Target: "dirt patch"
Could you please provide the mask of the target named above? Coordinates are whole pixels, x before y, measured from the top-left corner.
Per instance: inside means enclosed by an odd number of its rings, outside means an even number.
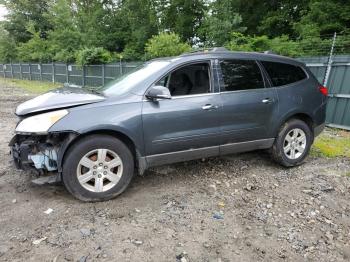
[[[136,177],[131,186],[123,195],[114,200],[101,203],[83,203],[76,200],[61,186],[35,186],[31,184],[34,174],[15,170],[10,160],[7,147],[17,120],[13,113],[16,105],[29,98],[22,90],[0,86],[0,261],[225,261],[350,261],[350,177],[345,175],[350,171],[350,160],[346,158],[308,158],[305,164],[297,168],[285,169],[273,163],[265,152],[256,152],[177,164],[157,168],[147,171],[144,177]],[[50,214],[43,213],[50,208],[54,210]]]

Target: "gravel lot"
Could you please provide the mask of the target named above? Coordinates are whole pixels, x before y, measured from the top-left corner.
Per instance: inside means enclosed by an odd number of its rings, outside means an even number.
[[[10,160],[7,147],[17,120],[13,113],[16,105],[29,98],[22,90],[0,85],[0,261],[212,261],[350,261],[350,159],[344,158],[330,159],[309,157],[304,165],[296,168],[286,169],[274,164],[265,152],[256,152],[171,165],[148,170],[144,177],[136,177],[131,186],[123,195],[111,201],[100,203],[82,203],[70,196],[63,186],[36,186],[31,184],[34,174],[15,170]],[[54,210],[49,214],[43,213],[49,208]]]

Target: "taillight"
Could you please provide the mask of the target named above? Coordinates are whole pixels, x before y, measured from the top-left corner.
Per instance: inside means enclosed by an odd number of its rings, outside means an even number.
[[[327,87],[321,85],[320,87],[319,85],[319,90],[324,96],[328,96],[328,91]]]

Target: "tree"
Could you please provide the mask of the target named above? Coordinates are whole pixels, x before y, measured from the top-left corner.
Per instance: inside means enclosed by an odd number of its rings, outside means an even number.
[[[151,0],[125,0],[122,6],[122,11],[125,15],[125,19],[128,27],[128,33],[126,37],[126,44],[125,48],[123,52],[123,57],[128,60],[134,60],[143,58],[145,45],[148,40],[154,35],[158,34],[158,25],[156,13]]]
[[[49,50],[49,43],[45,39],[41,38],[40,32],[36,31],[35,32],[34,24],[29,24],[27,27],[27,31],[32,35],[31,39],[25,43],[20,43],[17,49],[18,55],[17,53],[18,58],[22,61],[32,61],[45,62],[52,61],[52,55]]]
[[[156,8],[160,21],[160,31],[165,31],[174,32],[180,36],[183,41],[192,42],[193,44],[195,36],[198,36],[198,30],[201,26],[204,17],[206,13],[207,6],[205,0],[194,0],[190,1],[186,0],[159,0],[157,3]]]
[[[50,6],[48,13],[47,11],[46,17],[52,22],[52,30],[48,31],[49,50],[52,56],[55,61],[68,62],[73,62],[75,59],[75,54],[78,50],[82,48],[83,42],[81,32],[77,24],[75,14],[73,10],[72,5],[73,4],[71,0],[58,0]]]
[[[307,11],[308,7],[309,0],[297,0],[299,1],[291,0],[281,0],[279,1],[270,1],[268,7],[268,11],[265,15],[258,28],[259,33],[268,35],[270,37],[275,37],[283,35],[287,35],[291,37],[297,37],[298,35],[294,27],[295,23],[299,22],[303,14]]]
[[[327,35],[327,38],[335,32],[341,33],[342,32],[349,32],[350,22],[350,6],[348,0],[311,0],[309,6],[309,11],[305,13],[299,22],[294,25],[299,34],[304,37],[313,36],[322,36]]]
[[[77,52],[76,59],[76,63],[81,66],[89,64],[94,64],[107,63],[111,61],[112,59],[111,53],[101,47],[95,48],[85,48]]]
[[[23,43],[27,41],[31,38],[31,33],[27,30],[29,23],[33,26],[35,31],[40,33],[40,37],[45,38],[47,31],[51,29],[51,22],[43,15],[47,12],[50,1],[44,0],[3,0],[3,3],[6,7],[9,12],[7,16],[7,20],[4,22],[4,26],[5,30],[9,33],[16,43]]]
[[[241,33],[235,32],[231,34],[231,39],[226,46],[229,49],[233,51],[255,51],[259,52],[268,51],[272,51],[278,54],[283,55],[294,57],[303,54],[302,43],[295,42],[290,40],[288,36],[284,36],[278,37],[271,39],[264,35],[262,36],[246,36]]]
[[[16,53],[16,43],[14,39],[10,37],[9,33],[3,28],[3,24],[1,22],[0,24],[0,61],[3,62],[9,62],[16,59],[17,54]]]
[[[201,38],[207,45],[212,46],[223,46],[230,38],[232,32],[243,32],[247,29],[242,26],[242,17],[237,13],[235,11],[234,5],[232,4],[232,0],[218,0],[213,2],[210,8],[211,12],[206,15],[204,22],[201,28]]]
[[[180,37],[177,34],[173,33],[160,33],[160,34],[152,37],[148,42],[145,49],[147,58],[154,58],[161,57],[176,56],[188,51],[192,49],[191,48],[189,44],[182,42]]]

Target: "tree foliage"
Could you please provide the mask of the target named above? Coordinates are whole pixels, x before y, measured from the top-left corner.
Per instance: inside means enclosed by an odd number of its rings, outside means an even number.
[[[107,63],[111,61],[112,60],[112,56],[110,52],[101,47],[94,47],[92,48],[84,48],[77,52],[76,57],[76,61],[78,65],[82,66],[88,64],[92,64]]]
[[[211,12],[206,15],[202,28],[201,35],[204,42],[206,46],[221,46],[230,40],[230,32],[244,32],[247,28],[242,26],[242,17],[236,12],[231,0],[216,0],[211,5]]]
[[[146,54],[147,58],[153,58],[169,56],[176,56],[188,51],[191,49],[190,45],[186,43],[183,43],[178,35],[174,33],[159,33],[161,34],[155,36],[150,39],[146,45]]]
[[[332,33],[350,33],[350,6],[347,0],[276,0],[272,1],[250,0],[87,0],[0,0],[8,10],[6,20],[0,22],[0,61],[54,61],[86,63],[104,63],[119,54],[126,60],[137,60],[154,57],[175,55],[189,49],[189,46],[195,47],[226,46],[233,50],[259,51],[272,50],[277,53],[291,56],[314,55],[324,52],[329,49]],[[349,39],[343,39],[343,52],[349,49]]]

